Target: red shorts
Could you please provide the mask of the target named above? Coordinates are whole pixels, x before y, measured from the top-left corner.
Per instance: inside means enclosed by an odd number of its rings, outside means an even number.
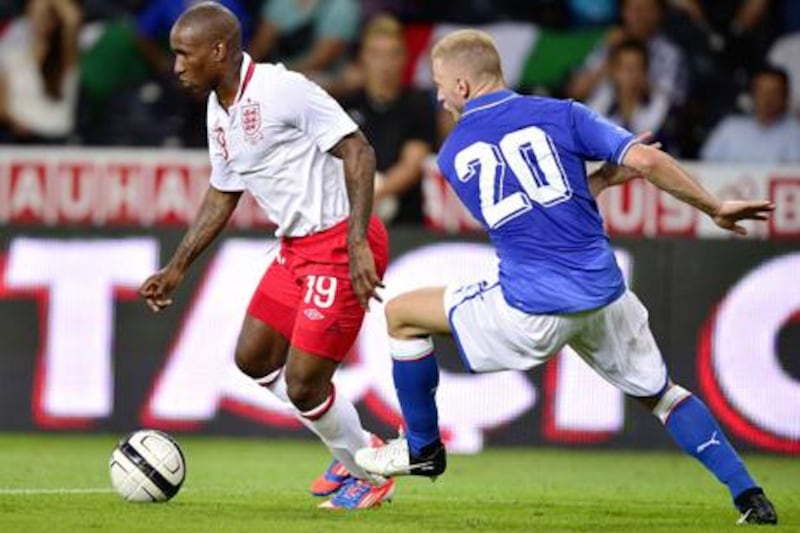
[[[283,239],[277,257],[267,269],[249,303],[247,314],[269,325],[289,340],[291,345],[305,352],[342,362],[358,335],[365,313],[357,298],[350,280],[347,240],[347,220],[327,230],[304,237]],[[388,262],[388,235],[381,221],[375,215],[369,220],[368,241],[374,257],[378,274],[382,278]]]

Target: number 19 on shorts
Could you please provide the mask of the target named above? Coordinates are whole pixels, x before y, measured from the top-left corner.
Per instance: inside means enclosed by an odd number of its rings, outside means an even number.
[[[328,308],[332,306],[335,300],[337,285],[338,281],[336,277],[320,275],[309,275],[306,279],[306,290],[304,300],[305,304],[312,304],[320,308]]]

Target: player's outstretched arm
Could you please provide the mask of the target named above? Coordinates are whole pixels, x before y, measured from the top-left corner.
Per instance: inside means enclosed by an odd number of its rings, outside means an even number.
[[[613,186],[620,185],[632,179],[642,177],[641,173],[635,169],[607,162],[590,174],[588,178],[588,182],[590,193],[596,198],[602,191]],[[654,137],[652,131],[645,131],[635,137],[636,142],[643,143],[649,143],[649,146],[660,150],[662,146],[661,142],[651,142]]]
[[[183,279],[185,273],[193,262],[223,229],[237,205],[242,193],[241,191],[228,192],[209,187],[198,212],[168,264],[156,273],[147,278],[139,289],[139,293],[153,311],[157,312],[172,304],[171,295]]]
[[[638,170],[620,165],[606,162],[588,176],[588,182],[590,193],[596,198],[603,191],[611,187],[622,184],[635,178],[640,178],[641,174]]]
[[[377,272],[374,259],[367,238],[367,230],[372,210],[376,162],[374,150],[361,131],[357,131],[341,139],[329,152],[343,161],[348,196],[350,204],[350,216],[348,224],[348,245],[351,281],[355,292],[362,306],[366,307],[371,297],[381,301],[375,289],[383,286]]]
[[[670,155],[647,145],[635,144],[629,149],[624,158],[623,164],[640,172],[648,181],[682,201],[695,207],[710,216],[719,227],[743,235],[747,234],[746,228],[737,223],[742,220],[765,220],[770,212],[774,210],[774,204],[765,200],[743,201],[721,201],[690,176]]]

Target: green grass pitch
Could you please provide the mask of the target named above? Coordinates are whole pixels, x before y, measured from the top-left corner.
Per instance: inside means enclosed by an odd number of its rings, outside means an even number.
[[[724,490],[696,462],[677,453],[646,453],[582,451],[551,449],[493,449],[476,456],[451,456],[448,472],[435,483],[419,478],[400,478],[394,502],[379,509],[351,513],[316,510],[317,500],[307,494],[307,483],[327,465],[328,459],[322,445],[312,441],[179,437],[187,459],[187,482],[173,501],[162,504],[129,504],[110,491],[107,462],[116,439],[111,436],[50,435],[0,435],[0,528],[1,532],[76,531],[219,532],[360,531],[412,532],[435,531],[647,531],[716,531],[733,529],[737,517]],[[800,531],[800,462],[797,458],[754,455],[745,457],[751,470],[767,489],[778,510],[781,531]]]

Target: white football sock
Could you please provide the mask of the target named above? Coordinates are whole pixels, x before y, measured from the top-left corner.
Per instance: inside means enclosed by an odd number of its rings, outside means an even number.
[[[350,401],[335,394],[335,386],[332,390],[332,394],[318,407],[304,413],[299,412],[292,404],[288,396],[286,381],[281,368],[265,377],[254,380],[260,385],[275,395],[279,400],[292,406],[295,411],[300,422],[319,437],[329,449],[332,455],[342,463],[352,475],[361,479],[367,479],[371,481],[380,481],[370,476],[356,464],[353,457],[357,450],[364,447],[370,446],[372,434],[363,429],[357,411]]]
[[[288,406],[294,413],[296,418],[306,427],[318,436],[322,438],[312,425],[309,420],[302,416],[295,406],[291,402],[288,396],[288,389],[283,371],[283,367],[273,372],[262,378],[258,378],[254,380],[258,385],[272,393],[277,399]]]
[[[336,394],[335,387],[332,387],[331,395],[318,406],[308,411],[299,414],[303,422],[317,434],[329,449],[334,457],[340,461],[354,477],[367,480],[377,485],[382,484],[382,479],[370,475],[355,463],[354,456],[356,451],[370,445],[369,433],[363,430],[359,416],[353,404],[344,396]]]
[[[285,379],[283,373],[283,366],[277,370],[261,378],[253,379],[257,384],[273,393],[281,402],[291,405],[291,402],[288,396],[288,391]]]

